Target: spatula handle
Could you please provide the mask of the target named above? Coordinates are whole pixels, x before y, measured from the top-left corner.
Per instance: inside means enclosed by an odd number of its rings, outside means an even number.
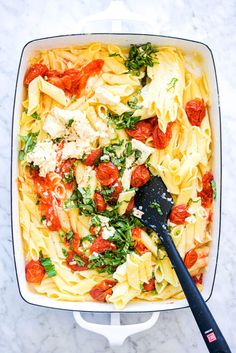
[[[230,349],[215,320],[196,286],[193,281],[178,252],[173,242],[168,230],[165,228],[161,228],[163,229],[158,229],[158,235],[162,242],[170,259],[178,277],[183,290],[185,294],[192,312],[195,318],[202,335],[208,348],[209,352],[214,353],[231,353]]]

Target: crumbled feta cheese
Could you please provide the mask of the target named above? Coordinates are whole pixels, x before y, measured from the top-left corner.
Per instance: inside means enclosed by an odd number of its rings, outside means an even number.
[[[110,160],[110,156],[108,155],[102,155],[104,156],[100,157],[100,160],[103,161],[109,161]]]
[[[64,136],[66,132],[65,125],[64,123],[54,116],[50,114],[48,114],[46,118],[43,126],[43,130],[48,133],[51,137],[53,139]]]
[[[88,166],[86,166],[84,170],[84,173],[80,173],[79,176],[76,172],[76,179],[77,183],[80,187],[84,188],[88,186],[89,182],[90,179],[95,177],[96,173],[96,172],[92,167]]]
[[[109,218],[107,217],[98,215],[98,217],[101,223],[101,226],[105,226],[109,224]]]
[[[98,257],[100,255],[96,252],[93,252],[91,255],[91,256]]]
[[[112,105],[116,105],[120,103],[120,97],[118,96],[116,96],[106,89],[104,87],[100,86],[95,90],[95,94],[99,102],[103,104]]]
[[[56,145],[53,145],[53,142],[49,140],[45,140],[37,143],[33,151],[28,153],[26,157],[26,161],[29,163],[33,162],[33,163],[39,167],[40,171],[39,175],[43,177],[45,177],[47,173],[54,171],[56,167],[56,165],[57,159],[56,161],[57,154],[56,149],[57,149]]]
[[[71,110],[61,109],[57,107],[53,107],[50,113],[57,119],[66,125],[71,119],[76,120],[77,120],[77,116],[78,118],[81,114],[84,115],[80,110]]]
[[[102,238],[106,240],[111,237],[114,236],[114,235],[116,231],[114,227],[110,226],[105,226],[102,230]]]
[[[76,261],[73,261],[69,262],[69,265],[76,265],[77,264]]]
[[[91,242],[87,241],[83,241],[82,244],[82,245],[84,249],[88,249],[91,245]]]
[[[143,212],[140,210],[136,208],[134,208],[133,211],[133,215],[136,217],[141,219],[144,213],[145,212]]]
[[[131,142],[132,146],[132,149],[136,149],[140,151],[141,152],[141,156],[136,160],[136,164],[140,165],[145,163],[145,162],[148,158],[155,150],[154,148],[148,146],[142,142],[138,140],[134,139],[133,138]]]
[[[72,141],[70,142],[66,142],[62,150],[62,159],[74,158],[81,159],[84,153],[88,153],[91,151],[91,147],[88,143],[82,144],[76,141]]]

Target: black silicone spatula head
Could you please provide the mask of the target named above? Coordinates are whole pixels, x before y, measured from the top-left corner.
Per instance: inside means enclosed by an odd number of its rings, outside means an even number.
[[[142,216],[141,221],[144,225],[149,227],[156,231],[161,227],[166,224],[168,216],[173,206],[173,200],[171,194],[167,190],[166,186],[160,177],[155,176],[146,184],[138,189],[135,196],[135,207],[143,212]]]

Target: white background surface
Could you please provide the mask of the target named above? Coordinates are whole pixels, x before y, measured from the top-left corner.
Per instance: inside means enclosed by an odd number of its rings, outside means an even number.
[[[0,353],[88,353],[111,352],[106,340],[102,337],[79,328],[75,323],[71,313],[35,307],[29,305],[22,301],[17,288],[13,262],[10,222],[9,190],[10,142],[11,116],[17,67],[22,47],[27,41],[44,36],[78,32],[77,25],[80,19],[103,9],[108,5],[109,0],[50,0],[46,1],[0,0],[0,172],[0,322]],[[236,250],[236,214],[235,209],[236,151],[236,87],[235,83],[236,75],[235,57],[236,53],[236,2],[232,0],[223,1],[215,0],[194,1],[180,0],[175,1],[129,0],[125,3],[132,10],[144,16],[152,16],[158,22],[159,34],[178,36],[202,41],[210,46],[215,57],[220,90],[223,132],[223,205],[221,246],[215,288],[209,305],[231,347],[233,353],[236,349],[235,319],[236,315],[236,282],[235,278],[236,264],[235,256]],[[128,353],[145,352],[176,353],[207,352],[200,335],[189,310],[185,309],[179,311],[162,313],[158,322],[152,329],[129,338],[121,349],[116,349],[117,352]],[[140,315],[125,315],[126,322],[136,319],[141,320]],[[100,314],[99,319],[103,321],[108,317]]]

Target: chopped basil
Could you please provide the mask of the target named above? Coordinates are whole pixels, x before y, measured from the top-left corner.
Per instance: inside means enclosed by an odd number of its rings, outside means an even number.
[[[217,195],[216,184],[215,180],[213,180],[211,181],[211,185],[213,192],[213,197],[215,201]]]
[[[67,128],[70,128],[72,125],[74,121],[74,119],[70,119],[66,125]]]
[[[157,211],[159,215],[163,215],[163,212],[162,212],[160,204],[158,202],[154,202],[150,204],[149,207],[157,210]]]
[[[96,215],[92,217],[91,222],[93,226],[99,227],[101,224],[101,222],[98,216]]]
[[[138,103],[138,99],[137,97],[133,97],[131,101],[130,99],[127,103],[127,104],[130,108],[134,110],[141,109],[142,107],[143,106],[138,106],[137,103]]]
[[[36,112],[31,115],[35,120],[41,120],[40,116],[36,113],[38,112]]]
[[[59,231],[59,235],[63,240],[65,236],[65,232],[62,230]]]
[[[68,253],[66,249],[64,248],[62,248],[62,251],[63,255],[67,258],[68,257]]]
[[[113,123],[116,127],[116,129],[135,129],[135,124],[139,121],[141,117],[135,117],[133,116],[133,112],[130,111],[126,112],[125,112],[120,115],[116,114],[111,114],[110,112],[108,117],[109,119],[108,124],[109,124]]]
[[[108,202],[111,198],[112,193],[116,190],[115,189],[112,185],[112,187],[103,186],[101,191],[100,192],[106,202]]]
[[[167,90],[169,93],[170,90],[174,90],[175,88],[176,82],[177,84],[178,79],[174,77],[175,78],[170,79],[172,80],[167,84]]]
[[[41,220],[40,221],[42,224],[45,220],[46,222],[46,216],[42,216]]]
[[[71,169],[69,173],[65,173],[63,178],[63,182],[65,183],[69,183],[73,182],[75,178],[74,176],[74,172],[72,168]]]
[[[94,214],[96,209],[94,200],[92,198],[90,187],[89,185],[87,188],[75,188],[71,196],[65,202],[65,208],[79,208],[82,213],[86,215],[90,215]]]
[[[77,101],[77,98],[74,94],[71,99],[71,103],[73,103]]]
[[[33,151],[34,148],[37,142],[37,137],[39,133],[40,132],[37,132],[33,133],[29,133],[29,134],[25,136],[21,135],[18,135],[19,139],[24,142],[24,149],[20,150],[19,153],[19,159],[22,160],[24,159],[26,154],[32,151]]]
[[[94,236],[93,236],[89,234],[90,235],[85,236],[82,238],[81,239],[81,243],[83,243],[85,241],[93,242],[94,240]]]
[[[71,230],[70,230],[65,234],[67,241],[71,241],[69,240],[73,239],[74,235],[74,232]]]
[[[73,254],[73,258],[76,262],[78,266],[84,266],[85,264],[85,263],[79,256],[75,254],[74,256]]]
[[[110,52],[109,57],[117,57],[117,56],[121,57],[122,56],[118,53],[114,52],[115,53],[111,53]]]
[[[44,268],[47,274],[48,278],[56,276],[55,266],[54,265],[49,257],[40,257],[39,260],[42,265]]]
[[[125,65],[132,74],[134,74],[139,75],[141,70],[141,69],[145,69],[147,66],[152,67],[155,63],[153,55],[157,52],[157,49],[149,42],[147,42],[147,43],[139,45],[133,44],[131,44],[129,52],[128,58],[125,62]]]

